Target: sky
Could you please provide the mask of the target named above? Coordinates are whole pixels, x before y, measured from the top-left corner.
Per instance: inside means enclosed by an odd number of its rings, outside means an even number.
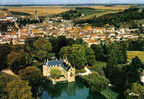
[[[129,4],[133,3],[134,4],[139,3],[144,4],[144,0],[0,0],[0,5],[5,4],[82,4],[89,3],[93,4],[96,3],[94,4],[99,3],[97,4],[101,3],[104,4],[119,3],[131,3]]]

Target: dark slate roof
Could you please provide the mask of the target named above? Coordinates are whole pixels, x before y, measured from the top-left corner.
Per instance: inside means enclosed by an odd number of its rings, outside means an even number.
[[[67,65],[64,61],[65,60],[50,60],[52,61],[48,61],[44,63],[45,66],[49,66],[52,67],[58,65],[56,66],[61,66],[66,70],[68,71],[70,68],[71,67]]]
[[[48,61],[47,65],[52,66],[58,65],[62,65],[64,61],[62,60],[51,60],[53,61]]]

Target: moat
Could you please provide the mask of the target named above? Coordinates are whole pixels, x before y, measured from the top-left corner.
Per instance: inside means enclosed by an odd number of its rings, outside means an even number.
[[[51,85],[51,83],[48,83],[44,85],[43,93],[42,94],[41,99],[105,99],[105,97],[99,94],[92,95],[90,92],[90,89],[88,88],[83,84],[79,81],[78,80],[74,83],[62,84],[58,84],[54,86],[55,85]]]

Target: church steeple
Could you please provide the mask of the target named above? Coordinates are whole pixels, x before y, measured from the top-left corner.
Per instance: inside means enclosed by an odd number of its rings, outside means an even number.
[[[34,13],[35,20],[39,20],[38,13],[38,11],[36,9]]]

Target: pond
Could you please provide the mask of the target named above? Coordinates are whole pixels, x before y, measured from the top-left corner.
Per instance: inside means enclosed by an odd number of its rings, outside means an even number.
[[[44,86],[43,92],[41,98],[42,99],[105,99],[105,97],[99,94],[95,95],[97,94],[93,95],[91,94],[89,88],[88,88],[83,84],[79,81],[74,82],[76,83],[59,84],[55,85],[55,86],[50,83],[45,83]]]

